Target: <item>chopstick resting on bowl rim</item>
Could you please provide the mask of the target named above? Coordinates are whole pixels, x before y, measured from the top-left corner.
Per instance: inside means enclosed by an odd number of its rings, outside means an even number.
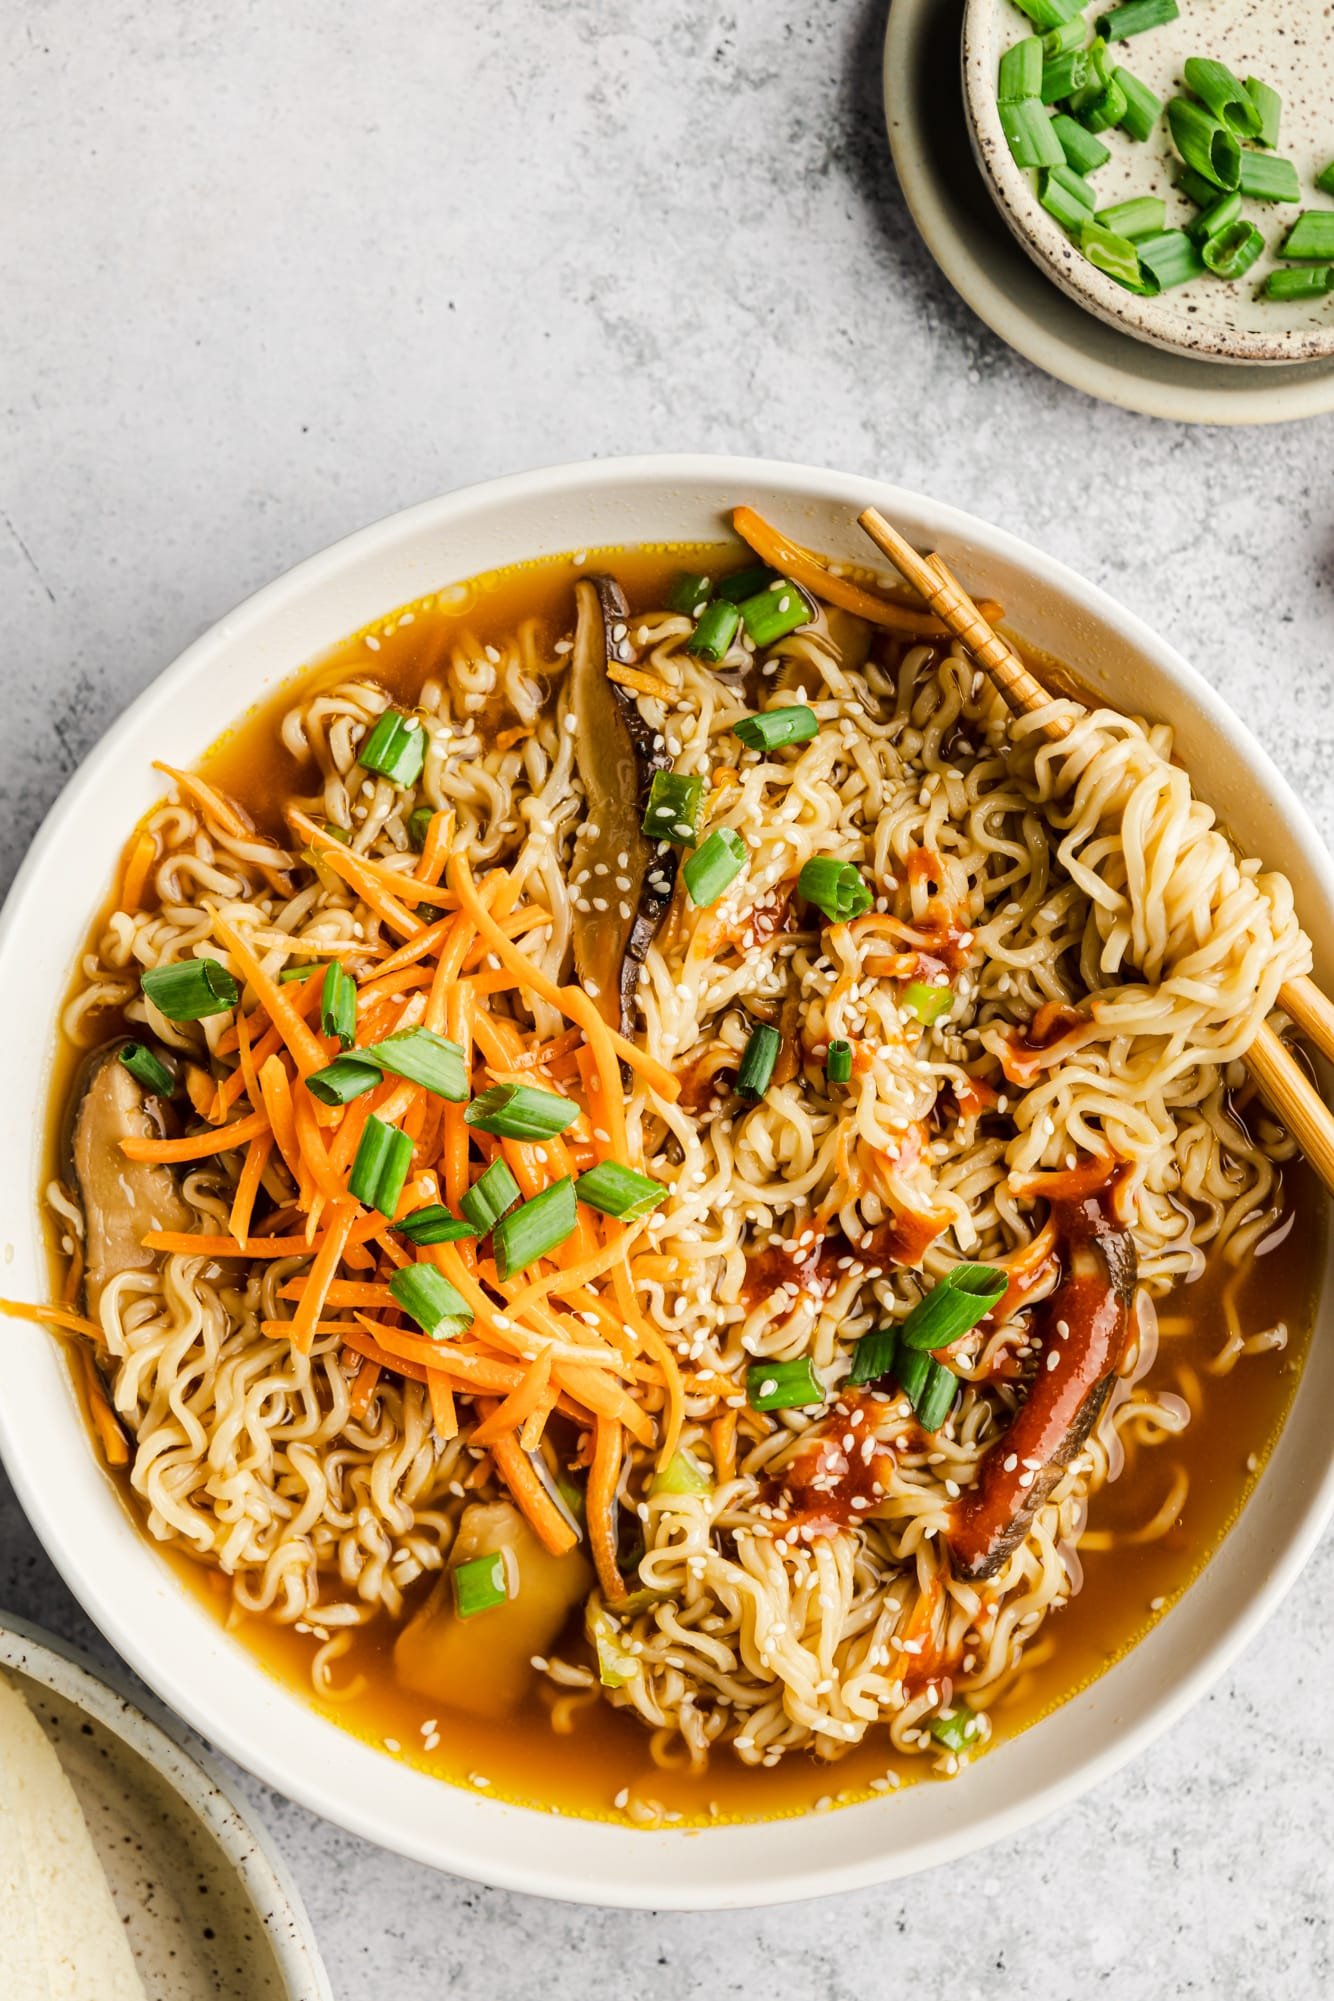
[[[1047,705],[1053,698],[986,619],[938,554],[922,557],[874,507],[858,515],[859,525],[908,582],[912,584],[989,677],[1013,714],[1029,714]],[[1260,1090],[1296,1140],[1327,1189],[1334,1194],[1334,1115],[1269,1024],[1262,1022],[1244,1059]],[[1279,990],[1279,1005],[1329,1059],[1334,1060],[1334,1004],[1307,975],[1288,980]],[[1069,723],[1054,718],[1043,725],[1050,740],[1059,740],[1068,733]]]

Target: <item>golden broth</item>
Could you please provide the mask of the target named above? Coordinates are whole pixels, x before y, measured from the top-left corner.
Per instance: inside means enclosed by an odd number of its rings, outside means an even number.
[[[1132,1453],[1121,1477],[1092,1499],[1088,1529],[1128,1538],[1113,1550],[1081,1549],[1084,1585],[1035,1640],[1022,1674],[990,1713],[999,1738],[1011,1737],[1066,1700],[1126,1651],[1191,1583],[1240,1511],[1283,1424],[1308,1337],[1323,1246],[1324,1202],[1311,1176],[1300,1167],[1286,1177],[1292,1224],[1279,1255],[1259,1259],[1240,1284],[1237,1301],[1247,1333],[1286,1321],[1287,1348],[1242,1358],[1226,1377],[1210,1376],[1208,1363],[1223,1345],[1222,1273],[1215,1267],[1159,1304],[1162,1317],[1186,1328],[1163,1336],[1145,1385],[1202,1402],[1180,1439]],[[359,1632],[334,1671],[343,1697],[316,1697],[309,1677],[316,1637],[231,1608],[228,1581],[170,1545],[163,1548],[181,1579],[269,1672],[344,1728],[444,1781],[477,1787],[529,1807],[615,1819],[621,1802],[655,1803],[682,1822],[776,1817],[867,1795],[876,1780],[907,1783],[933,1776],[924,1759],[893,1757],[883,1730],[834,1763],[791,1754],[773,1769],[751,1768],[722,1752],[701,1776],[655,1764],[643,1724],[600,1701],[560,1704],[566,1729],[552,1728],[553,1690],[538,1675],[519,1715],[500,1723],[450,1711],[399,1686],[391,1657],[396,1626],[383,1614]],[[201,772],[245,805],[259,826],[282,837],[281,800],[304,789],[308,775],[281,742],[278,723],[298,690],[371,673],[408,706],[463,633],[483,645],[531,617],[548,643],[571,629],[571,584],[588,556],[543,560],[494,572],[400,609],[330,651],[229,731],[201,761]],[[681,568],[735,567],[735,545],[596,551],[625,587],[633,609],[660,601],[666,584]],[[1180,1472],[1187,1478],[1185,1503],[1166,1533],[1141,1543],[1132,1536],[1159,1514]],[[52,1156],[77,1052],[65,1051],[53,1104]],[[142,1513],[123,1476],[116,1486],[138,1519]]]

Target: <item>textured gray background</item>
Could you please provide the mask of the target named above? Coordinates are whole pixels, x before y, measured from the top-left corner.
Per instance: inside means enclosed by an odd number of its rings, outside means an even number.
[[[677,0],[226,0],[12,0],[0,84],[6,265],[0,362],[6,434],[0,461],[0,862],[6,881],[56,791],[128,698],[230,605],[301,557],[385,512],[486,475],[589,454],[682,449],[767,453],[888,475],[999,520],[1061,555],[1181,642],[1262,736],[1329,830],[1331,524],[1328,422],[1235,433],[1161,425],[1084,400],[1012,355],[954,298],[914,235],[885,152],[878,75],[885,0],[745,0],[721,8]],[[1334,1770],[1334,1553],[1328,1548],[1221,1688],[1146,1759],[1034,1834],[907,1886],[774,1913],[691,1918],[579,1912],[461,1885],[378,1853],[242,1779],[302,1883],[341,2001],[711,1996],[1049,1996],[1318,1996],[1333,1980],[1328,1802]],[[0,1602],[104,1653],[10,1501],[0,1504]]]

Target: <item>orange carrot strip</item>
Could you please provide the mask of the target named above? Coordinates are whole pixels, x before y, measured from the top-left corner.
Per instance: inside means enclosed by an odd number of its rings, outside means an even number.
[[[328,1289],[338,1268],[349,1231],[361,1212],[358,1202],[348,1198],[333,1201],[329,1221],[323,1242],[312,1263],[302,1297],[292,1321],[289,1336],[293,1346],[304,1355],[309,1353]]]
[[[359,999],[362,1003],[389,998],[402,993],[407,993],[429,984],[432,977],[432,969],[422,965],[416,964],[403,967],[382,977],[377,976],[359,987]]]
[[[192,1063],[186,1065],[185,1076],[186,1092],[196,1116],[202,1119],[210,1119],[216,1099],[216,1090],[213,1079],[201,1066]]]
[[[433,1428],[441,1441],[447,1441],[457,1435],[459,1428],[453,1389],[446,1376],[437,1370],[427,1370],[427,1388],[432,1417]]]
[[[479,894],[466,856],[456,852],[451,858],[450,877],[465,909],[499,961],[517,973],[520,983],[575,1022],[593,1039],[594,1024],[600,1026],[614,1050],[661,1096],[673,1103],[679,1095],[680,1084],[668,1069],[628,1039],[608,1028],[590,997],[577,987],[559,988],[511,943]]]
[[[337,1306],[386,1308],[396,1310],[397,1304],[385,1283],[366,1281],[334,1279],[327,1288],[326,1303]],[[280,1289],[279,1296],[285,1299],[299,1301],[304,1293],[306,1277],[298,1276],[287,1281]]]
[[[512,1364],[490,1357],[462,1352],[451,1342],[433,1342],[369,1320],[359,1313],[358,1318],[388,1354],[413,1362],[429,1371],[438,1371],[467,1385],[485,1390],[511,1392],[522,1380],[523,1371]]]
[[[267,1059],[259,1072],[257,1086],[269,1126],[284,1160],[299,1186],[306,1180],[296,1128],[290,1081],[281,1057],[274,1055]]]
[[[266,1112],[257,1111],[223,1127],[205,1133],[172,1140],[131,1137],[119,1142],[127,1158],[140,1161],[177,1162],[199,1159],[243,1145],[270,1128]]]
[[[286,814],[292,826],[319,852],[324,863],[354,889],[362,901],[382,918],[400,937],[413,937],[423,926],[423,920],[405,906],[425,900],[438,905],[442,899],[439,889],[414,883],[410,875],[385,868],[332,838],[299,810],[292,808]]]
[[[77,1369],[81,1377],[89,1416],[108,1464],[113,1467],[123,1467],[130,1461],[130,1448],[123,1429],[114,1411],[101,1378],[92,1349],[82,1342],[75,1351]]]
[[[336,1200],[345,1192],[340,1178],[333,1168],[329,1153],[316,1122],[315,1102],[302,1084],[292,1094],[296,1140],[316,1187],[330,1200]]]
[[[555,1556],[564,1555],[575,1546],[578,1537],[550,1498],[518,1441],[511,1433],[496,1440],[491,1449],[498,1470],[516,1503],[547,1550]]]
[[[382,1372],[381,1365],[369,1358],[359,1358],[357,1371],[349,1390],[348,1405],[349,1414],[358,1419],[364,1417]]]
[[[32,1305],[0,1297],[0,1312],[35,1323],[59,1328],[88,1336],[100,1344],[105,1338],[100,1326],[89,1319],[65,1308]]]
[[[737,1465],[736,1442],[736,1429],[737,1415],[735,1410],[728,1410],[724,1415],[714,1421],[710,1428],[717,1484],[724,1484],[735,1478]]]
[[[466,1105],[449,1102],[444,1108],[442,1173],[445,1203],[457,1214],[459,1202],[468,1185],[470,1130],[464,1118]],[[463,1049],[465,1077],[471,1075],[473,999],[471,982],[455,981],[447,991],[445,1034]]]
[[[258,956],[234,926],[215,911],[212,921],[213,934],[223,944],[282,1036],[292,1055],[302,1079],[325,1065],[328,1060],[325,1049],[279,984],[265,970]]]
[[[307,1021],[319,1002],[323,981],[323,969],[317,969],[300,982],[288,983],[288,997],[293,1009]],[[215,1053],[222,1056],[237,1050],[239,1042],[238,1029],[242,1016],[238,1013],[230,1026],[220,1033],[214,1045]],[[260,1005],[244,1017],[248,1033],[253,1037],[270,1029],[269,1017],[266,1009]]]
[[[137,836],[125,865],[117,907],[130,914],[137,913],[142,904],[149,873],[157,857],[157,844],[154,836],[145,830]]]
[[[745,505],[734,508],[732,518],[736,531],[765,562],[817,597],[878,625],[909,637],[939,639],[949,636],[947,626],[927,610],[900,604],[880,596],[847,579],[834,576],[812,553],[790,540]],[[994,622],[1003,609],[992,601],[978,602],[983,616]]]
[[[339,1331],[342,1336],[343,1346],[391,1373],[425,1384],[429,1375],[426,1368],[405,1358],[392,1356],[367,1335],[362,1328],[353,1323],[338,1323],[336,1328],[328,1323],[322,1323],[316,1332]],[[263,1322],[260,1327],[266,1334],[283,1336],[290,1322]]]
[[[274,1144],[272,1132],[251,1140],[242,1166],[228,1220],[228,1228],[240,1254],[248,1236],[255,1200],[263,1173]]]
[[[604,1598],[610,1603],[620,1602],[626,1595],[626,1587],[617,1563],[616,1497],[621,1465],[622,1447],[621,1426],[613,1420],[600,1416],[595,1424],[593,1456],[586,1487],[586,1508],[590,1548]]]
[[[518,1431],[539,1403],[551,1379],[552,1359],[550,1348],[543,1348],[524,1373],[519,1384],[471,1433],[469,1443],[475,1446],[488,1446],[501,1435]]]
[[[519,1434],[520,1444],[525,1451],[531,1453],[538,1449],[548,1420],[559,1401],[559,1394],[553,1385],[549,1384],[525,1420]]]
[[[573,1264],[529,1281],[510,1300],[507,1310],[516,1315],[522,1315],[530,1303],[550,1293],[566,1295],[574,1288],[585,1285],[609,1272],[618,1261],[624,1260],[634,1236],[644,1226],[641,1222],[624,1228],[625,1233],[598,1247],[594,1253],[577,1264]]]
[[[454,831],[455,817],[453,809],[438,809],[432,814],[416,872],[418,882],[434,886],[438,884],[446,862]]]

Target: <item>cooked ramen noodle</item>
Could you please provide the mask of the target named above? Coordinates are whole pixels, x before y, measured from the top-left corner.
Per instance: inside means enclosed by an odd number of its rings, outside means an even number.
[[[555,1728],[598,1703],[637,1718],[661,1767],[774,1766],[794,1752],[833,1762],[864,1741],[950,1772],[987,1744],[994,1710],[1075,1588],[1089,1501],[1121,1468],[1209,1419],[1209,1383],[1286,1338],[1240,1311],[1238,1286],[1285,1216],[1289,1140],[1247,1090],[1243,1054],[1309,956],[1287,880],[1238,855],[1177,764],[1168,729],[1062,699],[1018,722],[924,611],[847,571],[828,571],[740,509],[740,529],[782,567],[688,576],[632,609],[609,561],[564,585],[557,624],[525,616],[484,644],[469,635],[466,592],[406,687],[387,687],[372,637],[289,697],[263,818],[206,776],[180,772],[131,840],[120,888],[82,964],[63,1027],[83,1051],[53,1205],[93,1415],[153,1534],[220,1575],[235,1609],[309,1634],[315,1691],[349,1691],[359,1632],[392,1621],[394,1676],[428,1706],[504,1718],[543,1684]],[[1158,1342],[1155,1308],[1206,1269],[1221,1276],[1208,1364],[1189,1397],[1145,1384]],[[1151,1540],[1180,1515],[1185,1475],[1170,1478],[1135,1535]]]

